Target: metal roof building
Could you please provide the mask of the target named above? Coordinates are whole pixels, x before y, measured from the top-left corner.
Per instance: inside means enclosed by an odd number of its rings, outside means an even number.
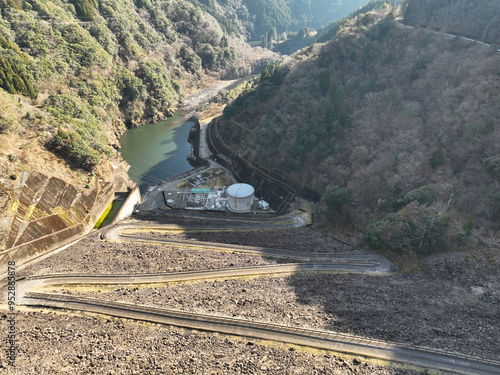
[[[241,213],[248,212],[252,207],[254,200],[254,193],[255,189],[251,185],[243,183],[239,183],[229,186],[226,191],[228,198],[228,207],[231,211]]]

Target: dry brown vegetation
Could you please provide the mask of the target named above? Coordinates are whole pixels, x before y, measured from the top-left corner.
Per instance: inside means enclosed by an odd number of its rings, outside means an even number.
[[[245,150],[245,156],[265,169],[280,173],[299,187],[306,182],[322,193],[332,186],[346,187],[350,192],[350,204],[343,207],[340,215],[334,215],[334,223],[360,235],[370,220],[401,210],[400,202],[406,194],[431,184],[438,193],[434,200],[424,203],[428,213],[441,214],[452,193],[450,226],[454,235],[462,233],[462,225],[471,214],[478,223],[496,231],[498,227],[500,202],[498,194],[498,156],[500,152],[500,131],[498,127],[500,106],[499,88],[500,54],[496,49],[460,38],[403,27],[394,21],[394,13],[384,7],[344,23],[335,39],[321,46],[314,46],[297,56],[297,62],[292,66],[281,67],[279,73],[265,81],[238,103],[241,112],[227,117],[220,128],[225,140],[239,150]]]
[[[449,33],[462,35],[477,40],[481,40],[490,44],[498,44],[500,33],[500,20],[497,15],[500,11],[500,4],[496,0],[482,1],[481,2],[466,0],[461,0],[450,2],[443,2],[428,0],[413,0],[407,2],[405,13],[405,22],[415,26],[420,26]]]

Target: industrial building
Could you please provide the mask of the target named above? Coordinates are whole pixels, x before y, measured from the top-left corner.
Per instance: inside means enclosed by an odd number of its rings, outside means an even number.
[[[228,209],[234,212],[241,213],[250,211],[253,205],[254,201],[254,195],[255,189],[251,185],[243,183],[238,183],[230,186],[226,189],[228,200]]]
[[[193,188],[186,196],[186,202],[185,209],[199,210],[224,211],[227,205],[227,198],[223,188],[214,189],[206,188]]]
[[[263,200],[257,200],[254,196],[255,189],[251,185],[243,183],[236,183],[227,188],[223,187],[211,188],[194,188],[181,190],[163,190],[161,192],[165,206],[171,209],[200,210],[215,211],[225,211],[226,209],[236,213],[245,213],[251,211],[272,213],[268,203]]]

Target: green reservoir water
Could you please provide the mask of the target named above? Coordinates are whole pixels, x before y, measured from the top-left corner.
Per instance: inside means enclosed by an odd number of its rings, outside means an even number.
[[[182,120],[184,114],[180,111],[166,121],[147,125],[142,127],[128,130],[121,138],[121,154],[131,167],[128,173],[132,180],[139,184],[141,192],[144,192],[149,184],[154,184],[168,178],[189,170],[193,168],[186,159],[190,151],[190,145],[187,140],[193,122]]]

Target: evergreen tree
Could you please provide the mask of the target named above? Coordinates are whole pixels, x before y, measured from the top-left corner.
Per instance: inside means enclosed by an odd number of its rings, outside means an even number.
[[[93,20],[94,18],[95,7],[97,6],[95,0],[76,0],[74,4],[76,12],[78,16],[85,19],[89,19]]]

